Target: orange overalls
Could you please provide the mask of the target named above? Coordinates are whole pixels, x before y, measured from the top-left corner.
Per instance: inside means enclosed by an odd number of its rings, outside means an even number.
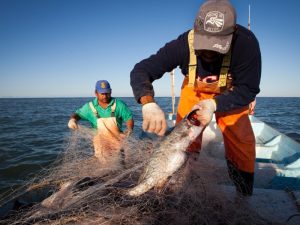
[[[238,109],[225,112],[216,112],[215,114],[217,123],[223,135],[225,151],[225,158],[226,158],[230,176],[237,188],[237,191],[245,195],[251,195],[253,188],[255,157],[255,138],[248,115],[249,109],[247,105],[245,107]],[[190,67],[193,66],[194,68],[189,69],[189,75],[184,80],[182,85],[181,92],[177,113],[176,124],[183,119],[187,113],[191,111],[193,106],[203,99],[210,99],[228,89],[232,88],[230,75],[227,75],[230,61],[230,51],[228,54],[229,56],[224,56],[221,72],[219,79],[222,79],[223,85],[220,85],[220,80],[210,83],[205,83],[199,79],[195,79],[196,57],[192,48],[192,44],[190,43]],[[201,147],[202,134],[200,134],[196,141],[189,146],[189,151],[199,151]],[[193,40],[193,36],[189,34],[189,42]],[[191,57],[191,53],[195,55]],[[229,62],[223,62],[227,60]]]

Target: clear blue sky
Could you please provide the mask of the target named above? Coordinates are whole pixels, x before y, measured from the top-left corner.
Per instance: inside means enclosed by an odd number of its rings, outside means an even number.
[[[80,97],[93,96],[95,82],[100,79],[106,79],[110,81],[113,91],[113,96],[133,96],[129,81],[129,74],[136,63],[154,53],[167,42],[176,38],[183,32],[192,28],[195,16],[203,0],[89,0],[0,0],[0,97]],[[248,14],[248,5],[251,4],[251,29],[256,35],[260,43],[263,65],[260,96],[300,96],[300,18],[299,14],[300,0],[281,1],[277,0],[231,0],[237,11],[239,24],[247,26]],[[170,96],[170,77],[168,73],[163,78],[154,82],[155,91],[157,96]],[[176,95],[179,95],[181,83],[183,76],[177,68],[175,83]]]

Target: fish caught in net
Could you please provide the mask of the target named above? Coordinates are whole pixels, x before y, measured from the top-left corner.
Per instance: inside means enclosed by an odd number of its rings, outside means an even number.
[[[162,140],[161,138],[139,138],[132,135],[124,141],[120,153],[116,155],[108,154],[104,161],[95,156],[93,148],[94,132],[90,129],[82,126],[79,130],[71,133],[64,151],[51,166],[51,168],[42,171],[39,175],[17,190],[1,196],[0,205],[2,212],[0,224],[129,224],[144,225],[153,224],[160,225],[171,224],[233,224],[247,225],[256,224],[275,224],[274,221],[269,221],[263,218],[252,210],[245,204],[237,204],[236,200],[229,197],[219,183],[231,182],[224,172],[219,172],[216,166],[218,162],[201,152],[200,156],[189,154],[183,166],[169,176],[167,181],[158,189],[154,187],[136,196],[129,195],[130,191],[138,185],[141,176],[157,150],[162,148],[171,149],[175,143],[166,137]],[[185,137],[180,129],[172,132],[176,137],[178,142]],[[155,164],[158,170],[163,170],[164,162]]]

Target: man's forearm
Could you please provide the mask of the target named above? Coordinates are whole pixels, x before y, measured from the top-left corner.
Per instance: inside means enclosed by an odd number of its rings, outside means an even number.
[[[148,103],[155,102],[153,97],[148,95],[147,96],[143,96],[140,98],[140,102],[143,106],[144,105]]]
[[[75,113],[73,113],[70,118],[73,119],[75,119],[77,121],[81,119],[79,115]]]
[[[126,122],[127,129],[133,130],[134,124],[134,123],[133,119],[131,119]]]

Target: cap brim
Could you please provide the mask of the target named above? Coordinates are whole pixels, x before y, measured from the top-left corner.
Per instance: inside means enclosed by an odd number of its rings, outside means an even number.
[[[99,90],[95,90],[99,93],[103,93],[101,94],[106,93],[111,93],[111,89],[103,89]]]
[[[197,50],[209,50],[218,52],[222,54],[226,54],[229,50],[231,45],[233,34],[228,35],[224,36],[210,36],[202,34],[196,33],[195,31],[194,36],[194,49]]]

